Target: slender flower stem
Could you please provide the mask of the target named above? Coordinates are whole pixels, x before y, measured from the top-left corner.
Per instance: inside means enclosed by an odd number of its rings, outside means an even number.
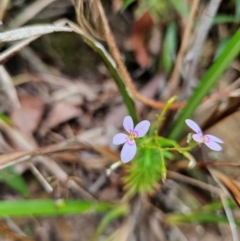
[[[165,117],[167,111],[173,103],[177,100],[177,96],[174,96],[170,98],[166,103],[166,104],[160,114],[161,115],[157,115],[157,123],[155,132],[155,136],[159,135],[158,134],[158,132],[161,126],[162,121],[166,118]]]

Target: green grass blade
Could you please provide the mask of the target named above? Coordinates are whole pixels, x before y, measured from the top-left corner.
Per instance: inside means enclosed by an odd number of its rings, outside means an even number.
[[[115,220],[121,217],[126,216],[129,211],[129,206],[126,205],[122,206],[124,205],[117,207],[111,211],[108,212],[101,221],[94,236],[93,240],[98,240],[98,238],[102,233],[107,226],[108,225]]]
[[[191,223],[195,222],[200,223],[229,223],[227,217],[223,216],[218,216],[215,214],[206,214],[196,213],[198,214],[182,215],[175,215],[171,214],[166,217],[167,221],[170,223],[178,224],[183,223]],[[240,226],[240,222],[238,221],[236,221],[236,225],[239,227]]]
[[[217,201],[215,202],[214,202],[210,204],[204,205],[201,209],[202,212],[215,212],[219,210],[220,209],[224,209],[222,201]],[[232,208],[236,208],[237,206],[236,202],[232,199],[227,199],[226,202],[227,203],[227,207]]]
[[[177,31],[176,24],[173,22],[169,24],[169,25],[167,28],[166,33],[163,44],[163,50],[161,62],[163,66],[165,71],[168,73],[171,71],[176,53],[177,39]]]
[[[240,19],[237,19],[236,17],[228,15],[218,15],[214,18],[213,23],[214,24],[221,24],[234,23],[238,23],[240,20]]]
[[[236,8],[235,12],[235,16],[236,18],[240,18],[240,0],[235,0]]]
[[[12,121],[8,116],[1,112],[0,113],[0,119],[2,120],[9,125],[13,126],[11,125],[13,125]]]
[[[22,176],[15,172],[14,167],[9,167],[0,171],[0,181],[2,181],[4,182],[10,187],[25,197],[29,196],[29,190],[28,186],[25,181],[22,177]]]
[[[191,97],[190,98],[187,104],[173,124],[172,128],[168,136],[171,139],[175,139],[175,140],[179,139],[184,128],[185,124],[185,119],[190,118],[193,114],[198,105],[200,104],[203,99],[208,93],[209,91],[218,80],[221,75],[231,63],[234,59],[240,52],[240,28],[235,34],[229,41],[225,48],[216,60],[215,62],[206,73]]]
[[[225,210],[221,201],[217,201],[203,206],[199,209],[199,207],[195,212],[193,209],[192,213],[184,215],[185,214],[171,214],[167,215],[167,221],[170,223],[176,223],[174,224],[181,223],[191,223],[195,222],[204,223],[227,223],[229,222],[226,216],[220,215],[216,215],[216,212],[220,210]],[[228,208],[236,208],[237,206],[234,200],[230,199],[226,199]],[[240,222],[238,220],[235,225],[240,226]]]
[[[215,59],[218,58],[219,54],[220,55],[227,45],[229,40],[229,38],[225,38],[223,39],[222,39],[217,48],[215,52],[215,56],[214,57]]]
[[[186,3],[182,0],[171,0],[171,2],[174,7],[178,12],[181,16],[187,18],[189,14],[190,11]]]
[[[13,200],[15,201],[0,201],[0,217],[8,216],[13,217],[39,216],[54,216],[59,215],[76,214],[80,214],[92,212],[100,213],[112,210],[115,206],[105,203],[90,201],[78,201],[72,200],[64,201],[60,206],[56,201],[50,200],[17,200],[19,201]]]

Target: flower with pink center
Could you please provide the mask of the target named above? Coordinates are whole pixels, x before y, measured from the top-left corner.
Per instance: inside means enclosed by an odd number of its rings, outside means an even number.
[[[221,151],[222,149],[222,147],[217,143],[224,143],[222,140],[215,136],[207,134],[205,135],[203,135],[203,133],[201,129],[198,125],[198,124],[193,121],[189,119],[185,120],[186,124],[193,130],[197,133],[192,135],[193,140],[197,142],[198,143],[203,143],[209,147],[211,149],[215,151]]]
[[[126,163],[132,160],[136,154],[137,148],[135,140],[135,138],[139,138],[144,136],[148,131],[150,126],[150,122],[146,120],[142,121],[136,125],[135,129],[134,126],[133,121],[130,116],[126,116],[124,119],[123,124],[124,129],[129,133],[128,135],[123,133],[116,134],[113,138],[113,144],[117,145],[124,144],[121,153],[121,158],[122,162]]]

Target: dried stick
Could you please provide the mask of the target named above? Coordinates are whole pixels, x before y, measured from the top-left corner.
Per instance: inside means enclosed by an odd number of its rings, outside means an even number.
[[[96,200],[96,198],[89,192],[75,182],[74,180],[68,179],[68,176],[66,172],[60,168],[60,167],[55,161],[48,157],[44,156],[39,156],[38,158],[37,156],[37,161],[43,165],[44,165],[44,167],[48,169],[49,172],[55,176],[60,180],[65,183],[67,187],[78,193],[84,198],[91,200]]]
[[[113,35],[111,30],[100,0],[98,0],[94,2],[97,4],[102,22],[102,24],[104,35],[105,38],[110,51],[118,67],[120,73],[130,94],[138,100],[147,105],[153,107],[151,108],[159,109],[163,109],[165,105],[165,102],[161,102],[150,99],[140,94],[133,83],[132,79],[124,64],[117,46]],[[178,109],[183,107],[184,103],[180,102],[182,103],[173,103],[170,107],[169,109]],[[194,1],[198,1],[200,0],[196,0]]]
[[[33,164],[29,163],[28,166],[29,166],[31,170],[34,175],[38,180],[44,188],[47,193],[51,193],[53,192],[53,188],[52,187],[43,176],[39,171]]]
[[[180,48],[172,74],[169,80],[169,85],[168,89],[165,93],[165,99],[169,98],[173,93],[178,85],[180,72],[179,71],[181,67],[182,61],[184,57],[184,55],[186,51],[187,45],[189,41],[190,36],[192,27],[196,13],[198,8],[199,2],[199,0],[194,0],[192,4],[191,11],[187,21],[187,24],[185,29],[184,32]]]
[[[105,38],[110,51],[118,67],[118,69],[124,81],[128,91],[130,92],[130,95],[146,105],[156,109],[163,109],[166,103],[164,102],[158,101],[148,98],[144,96],[140,93],[138,91],[133,83],[132,79],[125,66],[113,35],[109,25],[103,8],[100,0],[93,1],[98,6],[101,22],[102,20],[102,25]],[[189,30],[190,32],[192,22],[196,12],[199,0],[194,0],[189,18],[187,27],[185,30],[184,36],[179,54],[179,58],[178,62],[181,64],[183,54],[181,54],[185,52],[185,44],[189,35]],[[185,107],[185,102],[176,102],[171,105],[168,109],[179,109]],[[179,75],[179,66],[177,67],[178,64],[176,62],[176,72],[177,78]],[[172,77],[174,84],[173,88],[168,87],[173,89],[177,82],[174,80],[176,77]],[[209,97],[205,97],[203,102],[209,99]],[[223,96],[220,96],[216,99],[221,99]],[[79,0],[77,1],[83,1]]]
[[[212,25],[212,23],[213,19],[216,14],[220,4],[222,0],[211,0],[205,13],[202,17],[201,20],[199,28],[197,34],[196,39],[193,46],[187,55],[188,56],[192,56],[192,59],[188,60],[190,63],[188,67],[187,75],[186,77],[187,83],[187,87],[186,87],[188,95],[189,95],[191,84],[194,78],[196,70],[197,65],[199,61],[199,57],[204,43],[206,39],[208,33]]]
[[[187,183],[191,185],[195,186],[204,190],[206,190],[215,194],[220,195],[221,189],[205,183],[192,178],[186,176],[172,171],[168,171],[167,173],[167,177],[176,180]]]
[[[214,170],[213,170],[210,168],[208,168],[208,170],[214,180],[219,186],[221,188],[221,192],[219,194],[220,197],[223,205],[224,210],[226,214],[228,220],[232,235],[233,241],[239,241],[239,237],[236,224],[232,211],[228,206],[226,199],[226,196],[230,194],[229,193],[227,189],[222,183],[217,176],[217,175],[214,174]]]
[[[7,49],[0,53],[0,64],[3,64],[12,57],[16,54],[23,48],[28,45],[33,41],[40,37],[41,36],[37,36],[29,38],[28,38],[18,42]]]
[[[21,26],[23,25],[34,17],[45,8],[56,0],[37,0],[25,8],[24,8],[22,12],[13,19],[10,23],[8,27],[12,29],[12,28],[16,28]]]
[[[220,194],[220,196],[224,209],[225,212],[229,222],[229,224],[232,234],[233,241],[239,241],[238,229],[237,228],[235,220],[233,214],[232,210],[230,209],[227,203],[227,200],[226,195],[222,194]],[[224,187],[222,186],[221,186],[222,188]]]

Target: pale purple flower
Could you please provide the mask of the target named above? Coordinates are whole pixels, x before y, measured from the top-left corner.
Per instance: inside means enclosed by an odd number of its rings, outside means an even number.
[[[148,131],[150,126],[150,122],[146,120],[142,121],[136,125],[135,129],[134,126],[133,121],[130,116],[126,116],[124,119],[123,124],[124,129],[130,134],[127,135],[123,133],[116,134],[113,138],[113,144],[117,145],[124,144],[121,153],[121,158],[122,162],[126,163],[132,160],[134,157],[136,153],[137,149],[136,143],[134,139],[137,138],[143,137]]]
[[[203,143],[209,147],[211,149],[215,151],[221,151],[222,149],[222,147],[217,143],[223,143],[223,141],[217,137],[209,134],[203,135],[203,133],[201,129],[198,125],[198,124],[193,121],[189,119],[185,120],[186,123],[190,128],[196,132],[197,133],[192,135],[193,140],[197,142],[198,143]]]

